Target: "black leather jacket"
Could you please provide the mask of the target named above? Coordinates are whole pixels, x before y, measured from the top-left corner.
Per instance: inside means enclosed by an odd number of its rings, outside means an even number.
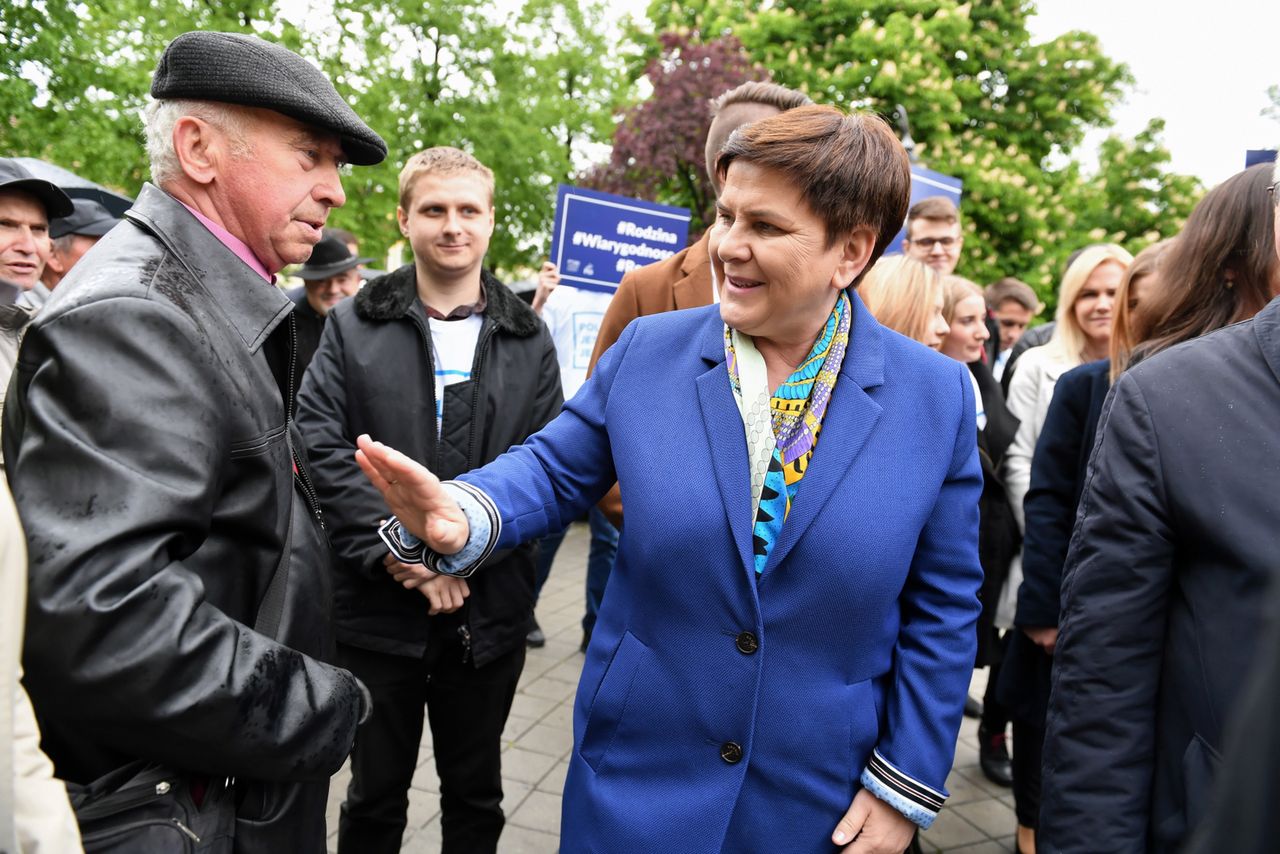
[[[25,658],[26,681],[44,737],[44,746],[62,778],[85,783],[137,758],[156,760],[196,774],[275,782],[270,797],[247,788],[240,797],[268,813],[289,799],[289,785],[328,779],[348,755],[362,711],[362,689],[352,674],[319,661],[332,645],[331,594],[324,533],[294,480],[285,405],[260,348],[294,304],[256,275],[173,198],[148,184],[123,223],[88,253],[27,330],[4,415],[3,442],[7,473],[28,538],[30,577]],[[279,562],[291,516],[293,546],[278,642],[249,629]],[[312,790],[306,816],[291,816],[296,850],[310,849],[316,827],[322,852],[324,796]]]
[[[388,551],[377,535],[377,520],[391,515],[381,496],[360,471],[354,459],[355,437],[365,432],[417,460],[446,480],[489,462],[540,429],[559,413],[563,398],[554,343],[546,327],[531,309],[495,278],[485,275],[487,302],[470,381],[449,385],[444,393],[442,434],[437,439],[430,325],[417,293],[414,267],[409,265],[368,283],[354,298],[339,303],[329,314],[319,348],[305,376],[299,396],[297,419],[313,460],[313,474],[343,568],[337,579],[335,609],[339,641],[383,653],[421,657],[429,637],[428,610],[421,594],[397,584],[381,564]],[[523,645],[533,609],[534,560],[532,544],[490,555],[485,570],[469,579],[471,594],[460,612],[432,617],[435,636],[462,629],[476,667]]]

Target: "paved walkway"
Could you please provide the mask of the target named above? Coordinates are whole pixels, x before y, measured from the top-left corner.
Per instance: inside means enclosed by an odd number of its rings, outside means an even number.
[[[579,651],[588,531],[585,524],[576,524],[565,539],[537,608],[538,619],[549,639],[544,649],[530,651],[504,737],[503,771],[507,824],[498,850],[504,854],[556,854],[558,846],[562,788],[572,744],[572,703],[583,659]],[[962,728],[953,771],[946,784],[951,795],[946,808],[923,838],[925,850],[971,854],[1005,854],[1014,850],[1015,823],[1010,792],[987,782],[977,765],[976,722],[966,719]],[[415,854],[438,854],[440,847],[440,815],[437,777],[434,768],[430,731],[426,731],[418,753],[418,769],[410,790],[409,824],[401,851]],[[338,809],[351,776],[345,767],[333,779],[328,803],[329,851],[335,851]],[[980,697],[985,673],[975,674],[974,694]]]

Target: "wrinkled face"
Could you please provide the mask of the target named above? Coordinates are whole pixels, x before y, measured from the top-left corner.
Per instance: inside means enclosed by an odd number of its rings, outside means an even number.
[[[716,174],[715,162],[720,150],[733,132],[740,127],[779,114],[779,110],[773,106],[756,103],[738,103],[727,106],[718,113],[709,127],[704,154],[707,174],[718,197],[722,189],[721,182]]]
[[[465,171],[448,174],[427,173],[418,178],[412,189],[409,208],[397,207],[397,214],[403,234],[408,237],[417,266],[433,278],[452,279],[473,275],[482,264],[494,228],[495,216],[488,184],[478,172]]]
[[[998,325],[1000,338],[999,345],[1000,353],[1010,350],[1024,334],[1033,315],[1031,311],[1015,300],[1003,300],[993,313]]]
[[[828,247],[825,224],[803,199],[798,187],[779,171],[738,160],[732,163],[717,204],[717,219],[710,236],[709,249],[720,299],[720,312],[725,324],[745,334],[790,346],[813,341],[834,306],[840,289],[850,284],[865,265],[875,235],[868,229],[857,229],[848,244],[839,241]]]
[[[305,282],[306,298],[310,306],[321,316],[326,316],[330,309],[344,298],[354,295],[358,288],[360,276],[357,270],[353,269],[325,279]]]
[[[942,275],[951,275],[957,266],[963,242],[959,222],[949,223],[937,220],[917,219],[911,223],[909,235],[902,241],[905,254],[932,267]]]
[[[977,295],[970,295],[957,303],[947,336],[941,348],[945,355],[967,364],[981,359],[985,342],[991,337],[985,323],[986,307],[984,299]]]
[[[1096,346],[1106,345],[1110,341],[1114,298],[1124,274],[1124,268],[1119,262],[1107,261],[1097,266],[1086,280],[1072,307],[1074,317],[1089,341]]]
[[[39,280],[50,251],[50,243],[46,210],[36,197],[22,191],[0,190],[0,277],[27,290],[33,287]]]
[[[224,227],[247,244],[269,272],[274,274],[288,265],[307,261],[331,210],[346,203],[338,172],[345,159],[337,135],[308,126],[270,110],[246,109],[246,142],[250,152],[245,156],[230,155],[220,161],[215,186],[223,201],[219,208],[224,214]]]
[[[944,295],[941,288],[939,288],[930,321],[922,343],[935,350],[940,350],[950,331],[950,326],[945,319],[944,310],[945,306]]]

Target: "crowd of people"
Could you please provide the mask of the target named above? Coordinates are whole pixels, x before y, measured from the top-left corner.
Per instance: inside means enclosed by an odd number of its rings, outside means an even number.
[[[909,156],[885,121],[821,105],[776,83],[746,82],[713,101],[705,151],[717,216],[697,241],[668,259],[627,272],[613,294],[571,288],[548,261],[526,302],[484,263],[500,218],[493,171],[456,146],[406,152],[393,215],[413,262],[384,274],[328,216],[345,201],[341,169],[382,162],[389,148],[303,57],[253,36],[193,31],[172,41],[158,61],[144,126],[152,179],[123,218],[0,157],[0,436],[7,489],[0,489],[0,851],[325,851],[329,777],[351,760],[336,838],[340,853],[399,851],[423,727],[431,727],[444,852],[496,852],[504,825],[501,740],[528,650],[548,642],[533,613],[568,525],[586,519],[590,534],[573,741],[563,799],[561,851],[908,852],[944,808],[961,715],[977,718],[982,773],[1014,795],[1017,852],[1263,851],[1280,768],[1275,730],[1279,457],[1272,451],[1280,410],[1280,167],[1254,165],[1208,192],[1178,235],[1131,254],[1116,244],[1081,245],[1064,266],[1050,323],[1034,288],[1010,276],[983,286],[965,277],[961,210],[943,196],[911,203]],[[968,695],[974,668],[987,669],[984,695]]]

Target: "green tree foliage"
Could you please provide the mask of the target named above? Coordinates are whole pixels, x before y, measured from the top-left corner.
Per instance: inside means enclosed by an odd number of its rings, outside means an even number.
[[[9,156],[32,156],[48,160],[100,183],[135,195],[148,175],[140,118],[154,67],[165,45],[175,36],[193,29],[253,32],[297,49],[302,41],[297,27],[281,16],[275,0],[228,0],[216,3],[203,0],[116,0],[105,5],[57,0],[11,0],[0,4],[0,108],[9,119],[0,126],[0,151]]]
[[[769,72],[751,61],[736,38],[728,36],[702,43],[691,40],[688,35],[669,32],[660,35],[661,54],[649,60],[644,72],[653,94],[628,109],[614,131],[611,160],[590,170],[579,182],[594,189],[690,208],[694,216],[690,226],[690,240],[696,240],[711,222],[715,197],[705,166],[705,145],[711,117],[710,100],[748,80],[769,81]]]
[[[0,127],[0,152],[45,158],[95,181],[135,194],[148,174],[139,118],[156,62],[168,40],[195,28],[250,32],[286,45],[322,66],[361,116],[387,140],[391,154],[381,167],[351,169],[344,180],[349,202],[329,220],[358,234],[365,253],[380,257],[400,236],[394,224],[398,172],[412,152],[434,145],[453,145],[471,151],[496,172],[498,223],[488,262],[503,269],[531,264],[550,230],[555,183],[567,180],[586,145],[609,138],[614,99],[626,95],[624,57],[609,40],[601,6],[583,6],[576,0],[527,0],[515,11],[503,12],[480,0],[425,4],[408,0],[333,0],[332,9],[281,0],[122,0],[107,4],[87,4],[65,0],[13,0],[0,4],[0,35],[6,48],[0,59],[0,101],[10,119]]]
[[[1016,274],[1049,298],[1059,279],[1061,264],[1072,250],[1101,236],[1131,244],[1177,232],[1194,202],[1195,183],[1168,173],[1168,154],[1159,144],[1156,124],[1130,143],[1113,139],[1103,157],[1123,155],[1121,165],[1102,163],[1098,175],[1087,175],[1069,157],[1089,129],[1110,125],[1110,111],[1131,81],[1127,69],[1103,54],[1094,35],[1072,31],[1042,44],[1033,41],[1026,24],[1035,6],[1026,0],[987,0],[981,3],[946,0],[793,0],[756,7],[722,0],[655,0],[648,13],[657,32],[674,29],[712,39],[730,31],[783,84],[807,91],[815,101],[890,115],[898,103],[907,107],[918,158],[930,168],[963,179],[965,191],[962,207],[966,244],[959,271],[981,283]],[[1071,199],[1089,204],[1087,215],[1066,210]],[[1090,181],[1105,182],[1101,196],[1080,185]],[[1151,186],[1169,181],[1175,185],[1167,194],[1154,191]],[[648,52],[660,49],[649,36]],[[1134,181],[1141,191],[1124,191]]]
[[[426,4],[412,0],[335,0],[335,13],[341,25],[338,41],[324,65],[358,113],[387,139],[391,156],[379,167],[355,169],[347,181],[348,205],[334,217],[378,252],[400,237],[394,224],[399,171],[414,152],[432,146],[451,145],[471,152],[495,172],[498,225],[488,255],[490,264],[506,270],[533,263],[550,231],[556,183],[567,181],[584,146],[608,138],[614,94],[626,89],[621,61],[606,38],[600,6],[583,7],[575,0],[528,0],[520,10],[503,14],[482,0]]]

